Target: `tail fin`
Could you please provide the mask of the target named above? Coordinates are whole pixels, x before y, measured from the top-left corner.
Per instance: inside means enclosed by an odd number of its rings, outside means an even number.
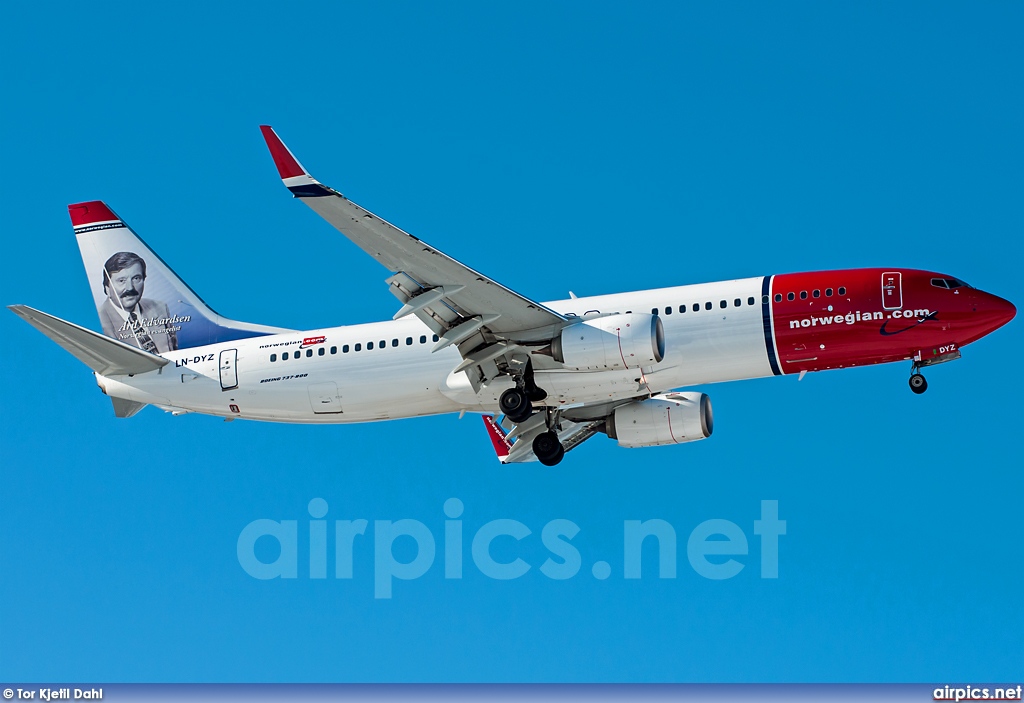
[[[69,205],[69,211],[104,335],[151,353],[157,353],[288,331],[283,329],[234,321],[222,317],[212,310],[108,207],[100,200]]]

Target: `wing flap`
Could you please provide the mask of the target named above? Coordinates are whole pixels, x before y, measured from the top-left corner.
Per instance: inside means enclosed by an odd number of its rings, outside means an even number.
[[[544,413],[537,413],[523,423],[506,433],[494,416],[484,415],[483,420],[499,461],[503,464],[532,462],[538,460],[532,448],[533,440],[541,433],[547,431]],[[591,422],[575,423],[563,419],[558,435],[565,451],[568,452],[597,433],[600,428],[601,422]]]

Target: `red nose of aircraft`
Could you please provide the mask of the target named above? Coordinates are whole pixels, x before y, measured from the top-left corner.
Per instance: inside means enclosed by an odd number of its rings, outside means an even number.
[[[991,294],[985,294],[978,306],[977,312],[982,315],[986,326],[986,332],[991,332],[1006,324],[1015,317],[1016,311],[1016,307],[1009,301]]]

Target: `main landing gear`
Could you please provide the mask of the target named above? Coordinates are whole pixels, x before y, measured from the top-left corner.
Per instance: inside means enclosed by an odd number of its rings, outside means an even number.
[[[535,383],[531,359],[524,356],[513,360],[513,364],[519,372],[513,374],[517,383],[516,387],[505,390],[499,398],[499,407],[502,413],[517,425],[529,419],[534,413],[532,403],[543,401],[548,394]],[[553,428],[557,428],[557,413],[547,407],[541,411],[547,413],[546,422],[547,430],[534,437],[532,448],[539,461],[546,466],[554,466],[564,458],[565,450]]]
[[[552,466],[556,465],[563,459],[565,452],[564,448],[559,440],[556,432],[549,430],[538,435],[533,441],[532,448],[539,461],[546,466]]]
[[[513,373],[517,383],[515,388],[509,389],[503,392],[499,399],[499,405],[501,412],[510,418],[514,423],[518,424],[531,416],[533,409],[531,403],[542,401],[547,397],[547,393],[535,384],[532,362],[526,355],[518,355],[522,358],[514,359],[517,371]]]
[[[534,412],[527,392],[518,388],[512,388],[503,392],[499,400],[500,409],[512,422],[519,424],[528,419]],[[554,430],[549,429],[535,437],[532,444],[532,448],[539,461],[546,466],[553,466],[559,463],[564,456],[565,450]],[[551,412],[545,409],[544,412]],[[549,422],[551,418],[549,413]]]
[[[928,385],[926,379],[919,371],[919,367],[917,363],[914,363],[912,367],[912,374],[909,380],[909,385],[913,393],[918,394],[924,393],[927,389]]]
[[[533,411],[530,399],[525,391],[518,388],[511,388],[504,391],[499,399],[499,406],[502,413],[515,423],[518,424],[529,418]]]

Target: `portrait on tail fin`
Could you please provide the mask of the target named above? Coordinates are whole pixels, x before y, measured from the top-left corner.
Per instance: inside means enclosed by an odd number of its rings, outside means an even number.
[[[101,326],[106,335],[153,353],[173,351],[178,348],[176,329],[165,302],[144,298],[146,275],[146,261],[133,252],[122,251],[114,254],[104,264],[102,273],[103,289],[106,299],[100,307]]]

